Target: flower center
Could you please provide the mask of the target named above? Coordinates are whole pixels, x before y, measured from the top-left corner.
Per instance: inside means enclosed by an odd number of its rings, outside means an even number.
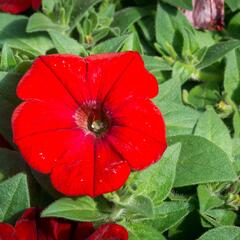
[[[101,106],[101,105],[93,101],[90,101],[83,105],[82,106],[82,107],[77,110],[74,116],[75,121],[79,128],[81,128],[85,130],[85,131],[89,131],[93,133],[97,136],[99,136],[106,132],[109,128],[110,126],[110,118],[106,113],[106,112]]]
[[[103,112],[99,114],[98,112],[92,111],[88,118],[88,128],[89,130],[97,135],[101,135],[102,133],[106,132],[109,126],[108,118],[106,116]]]

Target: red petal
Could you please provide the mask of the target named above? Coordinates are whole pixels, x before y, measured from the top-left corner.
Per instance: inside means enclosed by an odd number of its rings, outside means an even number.
[[[94,196],[93,182],[94,178],[94,137],[91,135],[87,135],[78,145],[76,144],[71,146],[66,154],[62,156],[62,161],[55,166],[52,171],[51,178],[52,183],[56,189],[60,192],[70,196],[79,195],[85,195]]]
[[[27,9],[31,7],[31,0],[0,0],[0,10],[2,10],[2,11],[14,14],[18,14],[18,13],[26,11]]]
[[[72,231],[72,227],[74,227],[74,222],[68,221],[63,219],[53,218],[39,218],[38,225],[38,231],[39,237],[42,236],[44,240],[50,239],[57,240],[70,240],[71,238]]]
[[[158,141],[139,132],[131,129],[127,127],[121,127],[113,126],[108,136],[108,140],[111,142],[114,147],[128,162],[132,169],[139,170],[143,169],[159,160],[166,148],[166,142]]]
[[[17,239],[36,240],[44,240],[40,238],[38,238],[38,230],[36,225],[36,221],[38,217],[39,219],[39,210],[38,210],[35,208],[29,208],[31,209],[27,209],[18,221],[17,221],[15,226]]]
[[[95,196],[97,196],[108,192],[112,192],[120,188],[127,180],[130,173],[130,169],[128,163],[118,155],[110,145],[103,140],[99,140],[96,145],[95,166],[95,181],[94,179],[95,185]]]
[[[127,230],[123,227],[117,224],[103,224],[90,236],[88,240],[128,240],[128,234]]]
[[[52,132],[45,133],[33,135],[22,139],[17,140],[16,142],[20,149],[23,156],[30,166],[36,170],[45,173],[50,173],[52,169],[56,164],[62,157],[66,152],[75,148],[81,147],[81,143],[83,136],[83,132],[79,129],[74,130],[60,130]]]
[[[94,228],[93,224],[90,222],[85,222],[81,223],[78,223],[77,227],[74,233],[73,240],[85,240],[95,231]]]
[[[34,10],[38,10],[39,9],[41,4],[41,0],[32,0],[32,7]]]
[[[113,116],[113,125],[128,127],[139,132],[146,136],[151,137],[157,140],[157,141],[161,141],[166,146],[166,129],[164,121],[160,111],[150,100],[146,99],[134,99],[127,102],[123,105],[114,111]]]
[[[87,74],[86,64],[84,59],[78,56],[72,55],[58,55],[54,55],[42,56],[41,59],[44,63],[53,73],[75,100],[75,102],[81,103],[89,99],[89,89],[87,81],[88,81]],[[53,88],[50,89],[53,90]]]
[[[96,143],[94,143],[94,138],[89,136],[81,144],[79,149],[75,148],[70,151],[64,156],[62,160],[52,171],[51,179],[53,184],[58,191],[70,196],[79,195],[88,195],[92,197],[95,197],[101,194],[114,191],[120,188],[126,181],[130,173],[128,163],[121,159],[107,144],[100,140]]]
[[[15,235],[15,231],[14,227],[8,224],[2,223],[0,223],[0,239],[3,240],[18,240]]]
[[[145,70],[143,62],[140,56],[137,52],[130,52],[118,53],[113,53],[96,55],[95,54],[85,59],[88,64],[88,82],[90,86],[91,92],[91,96],[100,100],[104,99],[108,99],[109,104],[115,103],[116,101],[119,103],[130,97],[132,95],[136,96],[140,96],[153,97],[157,95],[158,90],[158,86],[155,78],[149,73]]]
[[[29,71],[23,77],[18,85],[17,89],[17,93],[18,97],[24,100],[32,99],[36,99],[45,101],[50,102],[59,102],[68,106],[75,109],[79,106],[75,101],[71,95],[71,92],[68,91],[62,80],[58,78],[51,68],[43,62],[42,58],[38,58],[33,64]],[[51,59],[51,55],[47,57]]]
[[[14,135],[14,139],[16,140],[30,135],[44,132],[55,131],[59,129],[67,129],[76,128],[77,126],[75,122],[73,117],[76,112],[68,108],[62,104],[49,104],[45,102],[38,101],[34,101],[28,101],[21,104],[16,108],[12,117],[12,123]]]

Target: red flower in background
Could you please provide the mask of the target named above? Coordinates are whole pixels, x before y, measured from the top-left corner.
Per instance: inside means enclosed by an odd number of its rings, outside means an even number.
[[[119,225],[115,224],[107,224],[101,225],[96,231],[92,223],[79,223],[71,221],[61,219],[53,218],[40,218],[40,211],[35,208],[31,208],[26,211],[16,223],[15,228],[11,225],[3,223],[0,223],[0,239],[3,240],[112,240],[128,240],[128,233],[125,228]]]
[[[193,7],[193,11],[190,11],[184,10],[184,13],[189,20],[193,25],[195,27],[199,29],[217,30],[219,31],[223,29],[224,23],[224,0],[194,0],[192,1]]]
[[[22,154],[31,167],[42,173],[51,174],[51,182],[58,191],[67,195],[88,195],[94,197],[98,195],[117,190],[126,182],[131,170],[141,170],[158,161],[166,148],[166,140],[165,125],[161,113],[149,99],[156,96],[158,92],[158,85],[156,79],[144,68],[144,64],[139,54],[135,52],[126,52],[94,55],[84,58],[72,55],[52,55],[39,57],[20,82],[17,89],[17,95],[25,101],[15,110],[12,121],[15,142],[19,147]]]
[[[25,11],[31,7],[35,10],[36,10],[40,7],[41,3],[41,0],[0,0],[0,10],[6,12],[14,14],[17,14]]]

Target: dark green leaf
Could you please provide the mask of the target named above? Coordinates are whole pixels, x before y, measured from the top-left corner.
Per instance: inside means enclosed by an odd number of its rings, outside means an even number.
[[[176,7],[179,7],[184,8],[190,10],[192,10],[192,0],[163,0],[163,1],[172,5]]]
[[[0,208],[2,213],[2,217],[1,221],[10,222],[17,218],[20,213],[25,209],[30,207],[29,191],[28,189],[27,178],[25,174],[21,173],[1,183],[0,184]]]
[[[206,53],[202,60],[196,67],[199,69],[205,68],[211,65],[226,55],[226,54],[234,49],[239,48],[240,46],[240,41],[238,40],[233,39],[231,40],[230,40],[223,42],[216,43],[216,44],[208,48],[207,52]]]

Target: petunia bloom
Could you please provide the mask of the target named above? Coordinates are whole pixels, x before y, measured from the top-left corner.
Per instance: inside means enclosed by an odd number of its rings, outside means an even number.
[[[23,12],[32,7],[35,10],[39,9],[39,8],[41,4],[41,0],[0,0],[0,10],[6,12],[13,14],[17,14]]]
[[[193,25],[195,27],[199,29],[217,30],[219,31],[223,29],[224,23],[224,0],[194,0],[192,1],[193,7],[193,11],[190,11],[184,10],[184,13],[189,20]]]
[[[73,55],[51,55],[39,57],[34,63],[31,68],[21,80],[17,88],[17,95],[24,101],[15,111],[12,118],[12,123],[14,135],[14,141],[18,146],[23,156],[31,167],[44,174],[50,174],[52,184],[60,192],[67,195],[88,195],[92,197],[119,189],[127,180],[131,170],[141,170],[158,161],[166,148],[166,135],[165,126],[160,110],[148,99],[158,95],[158,85],[155,77],[145,69],[141,56],[136,52],[125,52],[94,55],[84,58]]]
[[[55,218],[40,218],[40,210],[35,208],[29,208],[24,213],[16,223],[15,228],[11,225],[3,223],[0,223],[0,239],[3,240],[111,240],[128,240],[128,233],[125,228],[117,224],[110,223],[101,225],[98,229],[95,229],[92,223],[88,222],[79,223],[71,221]]]

